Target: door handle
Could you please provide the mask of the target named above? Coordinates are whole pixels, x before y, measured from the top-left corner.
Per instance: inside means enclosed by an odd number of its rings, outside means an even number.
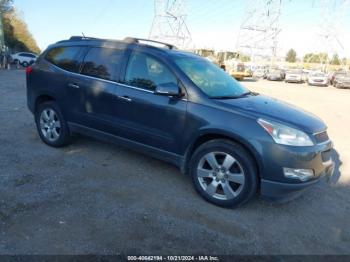
[[[132,99],[130,97],[126,96],[116,96],[120,99],[128,102],[132,102]]]
[[[78,89],[81,87],[78,85],[73,83],[69,83],[68,86],[72,88]]]

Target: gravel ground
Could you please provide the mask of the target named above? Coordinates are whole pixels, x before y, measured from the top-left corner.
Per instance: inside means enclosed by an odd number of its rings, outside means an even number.
[[[256,91],[280,98],[304,108],[322,117],[329,124],[329,132],[336,145],[335,157],[339,153],[337,173],[330,184],[323,182],[312,188],[301,197],[291,202],[281,204],[266,202],[258,197],[240,209],[234,210],[220,208],[205,202],[193,190],[189,178],[182,174],[173,166],[126,149],[87,138],[78,137],[73,144],[63,149],[53,149],[43,144],[37,135],[32,116],[26,108],[24,71],[0,71],[0,254],[185,254],[202,253],[219,255],[230,254],[350,254],[350,173],[349,138],[348,133],[350,122],[350,90],[338,90],[331,87],[323,88],[263,81],[242,83]]]

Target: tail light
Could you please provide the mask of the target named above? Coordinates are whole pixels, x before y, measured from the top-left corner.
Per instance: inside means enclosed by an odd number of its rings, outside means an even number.
[[[27,67],[26,67],[25,71],[27,76],[29,76],[33,69],[33,68],[29,66]]]

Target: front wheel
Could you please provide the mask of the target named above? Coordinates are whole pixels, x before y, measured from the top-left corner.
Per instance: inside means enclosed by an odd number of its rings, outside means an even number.
[[[198,193],[206,200],[217,205],[225,207],[237,207],[243,204],[252,198],[257,191],[258,180],[256,167],[254,161],[248,152],[241,146],[229,140],[221,139],[217,139],[208,142],[200,146],[193,155],[190,164],[190,174],[192,178],[193,184]]]

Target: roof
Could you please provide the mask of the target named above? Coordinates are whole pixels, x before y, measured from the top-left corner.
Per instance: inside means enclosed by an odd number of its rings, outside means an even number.
[[[97,38],[92,37],[78,36],[73,36],[68,39],[60,41],[52,45],[53,46],[64,44],[71,45],[71,44],[80,45],[84,44],[89,45],[101,45],[101,44],[112,47],[124,47],[128,46],[141,47],[149,49],[153,51],[159,52],[173,56],[181,57],[182,56],[187,56],[198,57],[200,56],[191,52],[177,49],[174,45],[158,41],[140,38],[136,38],[128,37],[123,40],[117,40]]]
[[[55,44],[73,43],[71,42],[82,43],[107,43],[113,44],[138,45],[154,48],[162,50],[177,50],[177,48],[173,45],[166,43],[158,41],[156,41],[148,39],[138,38],[128,37],[123,40],[118,40],[106,39],[90,37],[80,36],[73,36],[69,39],[60,41]]]

